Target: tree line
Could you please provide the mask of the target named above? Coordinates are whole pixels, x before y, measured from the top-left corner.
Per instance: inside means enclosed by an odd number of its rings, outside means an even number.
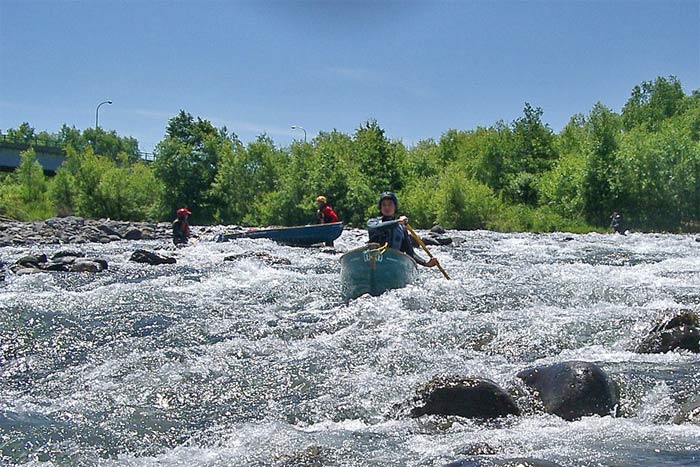
[[[438,140],[426,139],[411,147],[390,138],[374,119],[363,123],[351,135],[335,130],[321,133],[308,143],[299,141],[280,148],[265,133],[246,145],[225,127],[216,128],[209,121],[182,111],[169,120],[164,137],[154,149],[155,162],[147,163],[140,159],[137,141],[98,128],[81,131],[64,125],[57,134],[38,134],[66,148],[67,160],[53,177],[46,178],[31,149],[23,153],[21,166],[13,173],[4,175],[0,189],[0,214],[28,221],[66,214],[127,220],[171,220],[176,209],[185,205],[193,211],[192,222],[255,225],[299,225],[314,222],[315,196],[324,194],[343,221],[362,227],[368,217],[377,215],[377,194],[388,189],[399,194],[399,211],[408,215],[414,225],[426,228],[438,223],[448,228],[511,231],[586,231],[607,229],[612,211],[623,212],[627,227],[641,230],[700,231],[700,92],[684,93],[680,82],[671,75],[636,85],[620,114],[597,102],[587,115],[576,114],[558,134],[542,121],[543,109],[525,103],[522,116],[509,123],[503,121],[470,130],[447,130]],[[28,123],[6,132],[16,137],[36,136]]]

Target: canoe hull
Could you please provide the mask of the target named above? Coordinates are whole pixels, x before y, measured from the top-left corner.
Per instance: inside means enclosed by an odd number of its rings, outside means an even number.
[[[342,293],[345,299],[351,299],[367,293],[371,295],[379,295],[387,290],[405,287],[415,279],[418,273],[416,262],[409,256],[397,250],[389,249],[382,253],[378,251],[379,245],[372,243],[365,246],[349,251],[341,257],[341,285]]]
[[[266,238],[282,244],[297,246],[310,246],[316,244],[332,242],[340,236],[343,230],[344,226],[342,222],[302,226],[261,229],[245,232],[226,235],[226,233],[218,236],[217,241],[227,241],[240,238]]]

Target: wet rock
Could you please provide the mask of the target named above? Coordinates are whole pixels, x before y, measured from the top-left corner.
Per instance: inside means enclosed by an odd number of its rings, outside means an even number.
[[[224,258],[224,261],[236,261],[240,260],[253,258],[258,259],[262,261],[267,264],[274,265],[291,265],[291,260],[284,258],[276,257],[264,252],[256,252],[252,253],[245,253],[233,255],[228,256]]]
[[[302,451],[288,454],[282,454],[273,465],[276,467],[322,467],[327,464],[324,462],[323,449],[318,446],[310,446]]]
[[[144,263],[153,265],[170,264],[176,264],[176,259],[172,257],[167,257],[156,254],[156,253],[141,249],[138,249],[131,254],[130,261],[141,263]]]
[[[527,458],[495,459],[474,457],[461,460],[447,464],[443,467],[561,467],[559,464],[544,460],[539,459]]]
[[[121,238],[118,231],[117,231],[112,227],[110,225],[102,224],[97,226],[98,229],[103,232],[109,236],[115,236]]]
[[[17,260],[16,264],[27,267],[40,267],[41,264],[47,262],[47,257],[44,253],[39,255],[27,255]]]
[[[82,258],[75,261],[70,267],[70,272],[93,272],[91,273],[101,272],[104,268],[102,263],[98,261],[89,259],[82,259]]]
[[[431,237],[439,244],[437,245],[447,245],[452,244],[453,240],[451,237],[444,235],[432,235],[431,233]]]
[[[142,237],[143,233],[140,229],[134,228],[130,229],[128,229],[123,236],[126,240],[140,240]]]
[[[58,264],[69,265],[73,263],[78,258],[84,256],[82,255],[80,256],[62,256],[52,260],[50,264]]]
[[[436,234],[442,235],[446,234],[446,230],[440,225],[434,225],[430,230],[431,233]]]
[[[430,236],[423,236],[425,237],[421,237],[421,239],[425,245],[430,246],[438,246],[441,244],[434,237]],[[419,245],[414,245],[417,246]]]
[[[18,268],[13,270],[16,275],[25,275],[38,273],[42,273],[44,271],[43,270],[36,268]]]
[[[700,395],[696,395],[682,405],[678,413],[673,419],[673,423],[678,424],[689,423],[697,425],[700,425]]]
[[[85,255],[82,251],[74,250],[63,250],[56,252],[50,259],[54,260],[65,257],[84,257]]]
[[[700,354],[700,325],[697,314],[691,311],[684,311],[656,325],[637,347],[635,352],[642,353],[664,353],[678,349],[686,350]]]
[[[472,377],[451,376],[433,378],[423,389],[419,390],[414,400],[415,406],[410,413],[412,417],[419,417],[426,414],[443,415],[455,415],[470,418],[488,419],[502,417],[509,415],[519,415],[520,411],[512,398],[494,382],[486,379]]]
[[[66,272],[70,270],[70,264],[72,263],[55,262],[51,262],[51,263],[46,264],[44,268],[43,269],[47,271],[62,272]],[[75,260],[75,258],[72,259]]]
[[[496,450],[488,444],[482,442],[480,443],[473,443],[466,446],[459,450],[459,454],[462,455],[473,456],[492,455],[496,455]]]
[[[618,387],[600,367],[593,363],[573,361],[528,369],[520,372],[516,375],[524,382],[526,386],[535,391],[534,396],[541,401],[546,412],[557,415],[566,420],[575,420],[584,416],[597,415],[603,416],[611,414],[616,408],[619,403]]]

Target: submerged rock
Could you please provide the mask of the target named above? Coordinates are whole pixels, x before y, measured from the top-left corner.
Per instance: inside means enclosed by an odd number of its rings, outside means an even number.
[[[423,388],[419,390],[414,400],[418,405],[411,410],[411,417],[419,417],[426,414],[441,415],[455,415],[470,418],[488,419],[521,414],[519,409],[512,398],[494,382],[486,379],[470,377],[451,376],[453,377],[437,377],[433,379]]]
[[[168,264],[176,264],[176,259],[172,257],[167,257],[159,255],[156,253],[141,249],[138,249],[131,254],[130,261],[141,263],[144,263],[153,265]]]
[[[253,258],[258,259],[267,264],[274,265],[291,265],[291,260],[284,258],[276,257],[264,252],[256,252],[252,253],[245,253],[233,255],[228,256],[224,258],[224,261],[236,261],[245,259],[249,259]]]
[[[700,425],[700,395],[696,395],[682,405],[679,411],[673,419],[673,423],[678,424],[689,423],[697,425]]]
[[[691,311],[684,311],[679,314],[656,325],[637,347],[635,352],[642,353],[664,353],[678,349],[686,350],[700,354],[700,325],[697,314]]]
[[[443,467],[561,467],[559,464],[544,460],[539,459],[527,458],[496,459],[482,458],[468,458],[447,464]]]
[[[92,259],[80,258],[73,263],[70,267],[70,272],[100,272],[107,268],[107,263],[103,260]]]
[[[612,414],[619,403],[618,387],[600,367],[594,363],[573,361],[546,366],[542,366],[521,371],[517,375],[528,387],[535,390],[534,394],[542,403],[546,412],[557,415],[566,420],[575,420],[585,416],[596,415],[604,416]]]

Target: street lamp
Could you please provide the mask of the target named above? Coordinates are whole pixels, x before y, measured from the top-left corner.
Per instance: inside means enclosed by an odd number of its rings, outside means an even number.
[[[293,129],[299,129],[303,131],[304,133],[304,141],[306,144],[307,138],[307,133],[306,129],[300,126],[294,125],[290,127]]]
[[[106,100],[108,101],[104,101],[99,104],[98,105],[96,109],[95,127],[96,131],[98,129],[99,113],[99,109],[103,104],[107,104],[111,105],[113,102],[110,100]]]

